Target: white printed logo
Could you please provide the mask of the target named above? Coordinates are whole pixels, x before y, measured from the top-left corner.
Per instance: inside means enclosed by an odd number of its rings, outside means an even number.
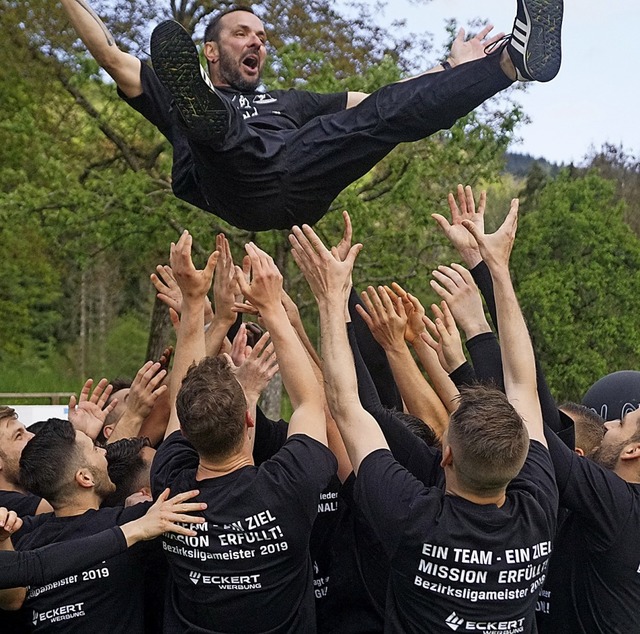
[[[255,95],[253,99],[253,103],[265,104],[269,104],[277,102],[277,99],[266,93],[263,94],[259,94]]]
[[[189,577],[193,584],[197,585],[200,580],[202,576],[200,572],[199,572],[194,571],[190,572]]]
[[[464,619],[460,618],[454,610],[445,620],[445,622],[451,630],[457,631],[460,626],[464,623]]]
[[[32,617],[32,622],[35,628],[36,624],[37,626],[39,614],[34,609]]]

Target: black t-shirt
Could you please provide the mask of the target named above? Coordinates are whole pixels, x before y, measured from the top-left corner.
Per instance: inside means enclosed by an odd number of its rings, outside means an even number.
[[[626,482],[614,473],[571,451],[552,433],[547,433],[548,443],[556,474],[561,506],[570,510],[557,535],[546,581],[539,600],[537,613],[539,632],[546,634],[629,634],[640,630],[640,485]]]
[[[25,604],[34,632],[63,632],[67,634],[100,634],[141,634],[144,630],[143,567],[141,559],[150,547],[148,543],[140,543],[120,554],[107,558],[98,564],[48,584],[29,587]],[[17,550],[29,550],[57,542],[62,542],[88,536],[141,517],[149,507],[148,502],[127,508],[118,507],[89,510],[79,516],[65,517],[52,516],[35,526],[27,525],[17,533],[14,545]]]
[[[247,466],[220,477],[197,481],[195,477],[198,460],[197,453],[178,431],[167,438],[156,454],[152,468],[152,487],[156,492],[168,487],[175,493],[196,488],[201,491],[196,500],[207,502],[208,508],[203,514],[207,521],[201,525],[190,525],[198,534],[194,537],[184,537],[170,534],[163,537],[163,545],[172,573],[170,600],[165,618],[166,633],[181,631],[213,633],[222,632],[315,632],[314,598],[309,543],[311,529],[318,510],[318,498],[337,468],[335,457],[326,447],[306,435],[298,434],[291,436],[277,453],[259,467]]]
[[[505,503],[499,508],[495,505],[477,505],[463,498],[447,495],[441,487],[426,487],[398,464],[388,450],[377,450],[362,460],[353,495],[385,549],[392,565],[387,598],[385,632],[463,632],[487,630],[498,634],[535,632],[534,610],[538,592],[543,581],[556,521],[557,494],[549,452],[539,443],[532,440],[526,462],[520,474],[508,485]]]
[[[27,516],[35,515],[38,507],[42,501],[41,497],[28,493],[24,493],[13,491],[0,490],[0,506],[16,512],[19,517],[23,518]]]
[[[276,90],[265,93],[255,91],[244,93],[228,88],[218,88],[218,92],[239,115],[233,119],[224,144],[218,148],[201,147],[196,154],[171,114],[172,97],[148,65],[143,63],[141,67],[142,95],[129,99],[119,90],[119,95],[131,106],[157,127],[173,146],[172,189],[177,196],[201,208],[214,213],[232,224],[258,230],[270,229],[272,219],[261,218],[260,207],[262,196],[279,196],[282,188],[281,180],[286,169],[284,162],[286,137],[315,118],[344,110],[347,98],[347,92],[324,94],[295,90]],[[250,190],[248,199],[242,193]]]

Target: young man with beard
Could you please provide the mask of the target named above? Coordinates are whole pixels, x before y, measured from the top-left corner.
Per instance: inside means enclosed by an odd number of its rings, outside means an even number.
[[[77,430],[67,421],[50,422],[24,448],[20,461],[20,479],[28,489],[49,499],[55,514],[28,519],[13,540],[17,550],[30,550],[49,544],[88,536],[141,517],[149,509],[149,502],[129,507],[100,508],[103,501],[115,488],[108,475],[105,449],[96,446],[86,434]],[[144,631],[143,564],[149,545],[139,544],[123,553],[105,560],[99,565],[62,579],[56,584],[29,587],[25,603],[35,632],[104,633],[140,634]]]
[[[371,95],[358,92],[319,94],[301,90],[258,92],[266,55],[267,34],[260,19],[247,7],[235,7],[216,16],[206,29],[204,50],[210,77],[201,69],[197,49],[186,31],[176,22],[161,23],[153,33],[151,47],[154,70],[116,47],[112,37],[85,0],[61,0],[78,33],[97,62],[114,78],[124,99],[163,133],[173,146],[173,191],[177,196],[241,228],[254,231],[288,228],[295,224],[315,223],[326,213],[335,197],[347,186],[370,170],[399,143],[419,140],[446,128],[516,80],[550,81],[560,69],[563,0],[518,0],[513,33],[501,43],[501,36],[486,39],[492,26],[466,41],[462,29],[456,37],[447,60],[419,76],[385,86]]]
[[[626,414],[622,419],[606,422],[604,436],[599,447],[592,455],[592,459],[582,457],[571,451],[549,429],[546,435],[555,470],[560,497],[560,506],[570,510],[557,533],[546,580],[536,608],[540,634],[625,634],[637,631],[640,620],[640,548],[637,541],[640,534],[640,409]]]

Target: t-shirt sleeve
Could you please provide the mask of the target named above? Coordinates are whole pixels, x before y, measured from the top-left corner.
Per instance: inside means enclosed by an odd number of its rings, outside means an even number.
[[[275,421],[266,417],[262,410],[258,407],[256,411],[256,417],[255,436],[253,452],[254,464],[258,466],[273,456],[286,442],[288,429],[288,423],[282,419]]]
[[[346,92],[323,94],[292,89],[280,92],[280,98],[286,100],[286,111],[296,120],[297,124],[301,127],[314,118],[328,114],[332,114],[346,109],[347,96]]]
[[[319,496],[328,485],[332,476],[337,472],[337,460],[331,451],[321,443],[303,434],[294,434],[288,438],[285,444],[273,457],[262,464],[259,468],[260,475],[269,480],[271,490],[290,498],[296,496],[312,522],[316,517]]]
[[[554,518],[554,526],[558,508],[558,492],[553,465],[549,451],[538,441],[531,440],[526,460],[519,474],[512,480],[508,487],[509,492],[516,489],[528,491],[540,504],[550,518]]]
[[[28,585],[40,586],[77,572],[124,552],[128,546],[121,530],[116,527],[82,539],[72,540],[39,548],[31,551],[17,552],[0,552],[0,587],[18,587]]]
[[[151,469],[151,480],[152,494],[155,500],[168,486],[170,488],[177,475],[183,470],[197,468],[199,460],[197,452],[193,447],[184,437],[179,430],[169,435],[159,447],[154,458]]]
[[[611,471],[602,467],[591,460],[580,456],[566,447],[553,431],[546,429],[546,436],[556,475],[561,507],[567,508],[579,515],[584,523],[588,524],[593,528],[589,531],[585,531],[584,538],[596,548],[606,549],[617,540],[620,530],[624,529],[630,515],[637,513],[638,497],[633,490],[631,485]]]
[[[35,515],[42,498],[38,496],[28,493],[22,493],[14,491],[0,491],[0,506],[16,512],[17,515],[21,518]]]
[[[353,492],[353,498],[378,538],[382,542],[389,557],[393,557],[403,534],[403,525],[408,519],[416,499],[426,491],[425,486],[414,477],[394,459],[391,453],[385,449],[379,449],[367,455],[360,465]]]

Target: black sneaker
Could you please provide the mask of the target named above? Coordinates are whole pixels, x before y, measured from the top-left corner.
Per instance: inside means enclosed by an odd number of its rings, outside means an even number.
[[[229,116],[224,100],[217,92],[208,78],[200,62],[197,49],[187,31],[177,22],[171,20],[160,23],[154,30],[151,37],[151,57],[155,73],[173,97],[180,124],[189,138],[195,141],[221,143],[229,127]]]
[[[563,0],[518,0],[516,17],[510,39],[507,45],[507,50],[516,69],[517,78],[522,81],[532,81],[547,82],[554,78],[560,69],[561,59],[561,30],[563,15]]]

